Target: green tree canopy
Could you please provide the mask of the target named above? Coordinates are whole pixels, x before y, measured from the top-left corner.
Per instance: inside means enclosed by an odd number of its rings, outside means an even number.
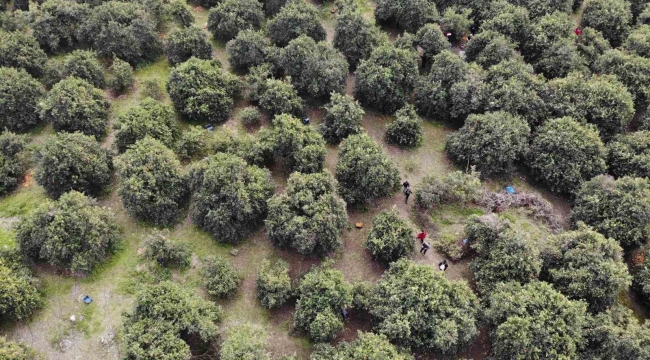
[[[282,194],[276,195],[268,201],[268,216],[265,222],[268,237],[274,245],[283,248],[291,248],[302,254],[309,255],[323,256],[336,249],[342,245],[341,234],[347,222],[346,203],[336,196],[336,183],[329,173],[316,173],[312,174],[292,173],[289,178],[286,189]]]
[[[548,86],[549,91],[547,103],[554,116],[560,117],[567,116],[596,125],[603,140],[608,141],[615,135],[624,131],[634,115],[634,99],[627,89],[615,76],[605,75],[586,77],[579,73],[573,73],[565,78],[560,78],[549,81]]]
[[[220,307],[197,296],[192,292],[183,288],[171,281],[165,281],[155,285],[149,285],[137,294],[132,312],[125,314],[123,341],[125,358],[132,359],[153,359],[163,357],[171,359],[187,359],[191,358],[190,344],[186,343],[187,335],[208,344],[218,338],[218,328],[216,324],[222,317],[222,311]]]
[[[234,38],[241,30],[259,30],[264,20],[264,14],[262,10],[262,3],[256,0],[226,0],[210,10],[207,24],[209,31],[213,34],[214,38],[224,43]]]
[[[265,258],[261,263],[258,273],[258,277],[256,283],[256,293],[258,299],[265,308],[274,308],[282,305],[292,296],[291,279],[289,275],[289,266],[286,262],[279,260],[272,264]]]
[[[607,238],[585,226],[579,226],[577,230],[567,232],[549,237],[543,251],[542,256],[544,261],[542,277],[570,299],[586,301],[589,305],[589,309],[595,312],[604,311],[616,302],[619,291],[627,289],[631,283],[631,277],[623,260],[623,251],[619,244],[613,239]]]
[[[78,47],[79,43],[78,33],[76,31],[76,27],[85,20],[89,12],[89,5],[69,0],[46,0],[40,7],[40,12],[36,14],[32,27],[34,36],[42,48],[49,52],[56,53],[72,48]]]
[[[345,89],[348,72],[348,65],[343,55],[325,41],[317,42],[304,34],[297,38],[290,41],[282,51],[282,58],[281,62],[286,74],[291,77],[291,82],[298,92],[314,98],[321,98],[329,96],[333,92],[342,93]]]
[[[116,159],[117,172],[120,179],[118,193],[126,209],[133,217],[161,226],[168,226],[174,223],[179,217],[186,202],[188,193],[187,176],[182,170],[180,164],[173,151],[167,148],[159,141],[147,136],[143,139],[139,140],[122,155]]]
[[[288,168],[292,171],[307,173],[315,173],[319,172],[323,169],[326,154],[325,141],[319,132],[312,127],[306,127],[298,119],[286,114],[276,116],[273,120],[275,144],[275,152],[280,156],[286,159]]]
[[[517,58],[516,45],[512,43],[510,39],[503,35],[494,31],[482,31],[467,42],[466,53],[466,60],[470,62],[475,62],[484,68],[488,68],[501,62]]]
[[[403,106],[410,99],[416,80],[418,69],[415,53],[389,45],[384,45],[374,49],[370,57],[366,60],[362,60],[355,73],[356,79],[354,93],[356,98],[365,106],[371,107],[387,113],[392,113]]]
[[[226,121],[230,115],[234,102],[233,98],[239,94],[240,84],[236,76],[222,70],[220,62],[216,60],[204,60],[191,57],[189,60],[173,68],[166,88],[176,109],[180,114],[189,120],[195,121],[220,123]]]
[[[625,49],[626,49],[632,53],[646,58],[650,57],[650,25],[641,25],[634,29],[626,40],[624,45]]]
[[[0,30],[0,67],[13,67],[19,69],[24,69],[33,76],[37,77],[42,75],[47,58],[46,54],[39,46],[38,42],[33,37],[17,31],[11,32]]]
[[[248,165],[243,159],[230,154],[219,153],[202,160],[194,165],[190,171],[190,184],[194,200],[192,216],[195,223],[203,229],[209,232],[217,239],[224,242],[233,243],[239,242],[257,228],[266,215],[267,211],[267,201],[273,194],[275,190],[275,185],[268,170],[261,169],[256,166]]]
[[[374,199],[391,195],[399,185],[399,172],[395,164],[383,151],[381,147],[366,134],[359,134],[350,136],[341,143],[338,162],[336,168],[336,178],[339,184],[338,192],[348,204],[367,202]]]
[[[339,11],[336,20],[332,45],[345,56],[351,69],[356,69],[361,60],[367,59],[375,48],[380,44],[381,38],[379,30],[367,20],[366,20],[356,4],[352,1],[347,1],[343,5],[339,3]]]
[[[582,26],[593,28],[601,32],[606,39],[615,47],[620,46],[629,34],[632,15],[629,1],[621,0],[590,0],[586,5],[582,17]]]
[[[37,260],[41,260],[53,265],[73,272],[88,273],[95,267],[106,260],[110,254],[114,252],[121,241],[120,230],[112,212],[107,208],[101,207],[93,200],[76,191],[72,191],[63,195],[55,202],[47,200],[21,222],[16,230],[16,238],[20,249],[25,256]]]
[[[540,256],[540,250],[536,239],[532,239],[527,233],[515,227],[508,220],[492,217],[484,218],[473,216],[468,219],[465,229],[465,234],[473,249],[477,251],[478,255],[469,265],[479,290],[483,295],[489,295],[498,283],[512,281],[522,284],[527,283],[538,278],[542,267],[542,260]]]
[[[201,274],[209,295],[218,298],[230,297],[235,293],[241,282],[241,278],[230,262],[219,257],[211,256],[203,260],[203,266],[201,270]]]
[[[609,43],[599,31],[589,27],[583,27],[581,36],[577,37],[576,42],[578,52],[585,61],[585,64],[592,67],[597,58],[612,48]]]
[[[463,204],[478,200],[483,193],[483,188],[480,181],[480,175],[473,166],[469,172],[455,171],[448,174],[441,178],[435,174],[430,174],[423,177],[415,188],[415,200],[417,205],[426,209],[432,209],[443,204]]]
[[[616,177],[630,176],[633,177],[650,177],[650,131],[643,130],[615,137],[611,142],[607,144],[609,173]]]
[[[290,114],[296,116],[301,116],[304,111],[304,105],[295,88],[290,82],[276,79],[266,79],[262,85],[263,89],[260,95],[259,102],[260,107],[269,113],[270,116],[276,116],[282,114]]]
[[[628,54],[616,49],[607,51],[597,59],[593,66],[595,72],[602,74],[609,74],[616,75],[619,81],[622,82],[633,96],[637,105],[643,104],[650,99],[650,59],[641,57],[633,54]]]
[[[18,185],[19,181],[27,169],[27,159],[23,156],[23,151],[27,142],[23,136],[17,135],[8,131],[4,131],[0,136],[0,195],[3,195],[12,190]]]
[[[339,313],[352,305],[352,286],[344,280],[342,272],[331,268],[330,263],[326,263],[320,267],[314,267],[303,277],[297,290],[298,297],[294,319],[294,325],[298,328],[307,332],[312,340],[319,342],[332,340],[339,330],[343,329],[343,322]]]
[[[359,104],[353,97],[337,93],[332,93],[330,102],[325,107],[325,114],[320,129],[321,132],[326,141],[333,144],[338,143],[350,135],[358,134],[362,131],[361,124],[362,117],[365,113]]]
[[[401,29],[411,33],[415,33],[423,26],[427,23],[435,22],[440,18],[434,1],[426,0],[406,0],[402,1],[384,0],[379,0],[374,11],[375,19],[379,22],[385,22],[393,19]]]
[[[98,139],[105,134],[110,114],[110,104],[102,90],[95,88],[85,80],[72,77],[59,81],[39,104],[40,113],[43,120],[50,123],[56,131],[73,132],[80,132]]]
[[[526,153],[530,129],[525,120],[518,116],[502,111],[477,115],[470,115],[467,119],[464,126],[456,132],[448,136],[445,146],[446,151],[453,161],[460,165],[471,165],[476,166],[478,171],[487,176],[498,175],[509,175],[513,172],[515,163],[524,157]]]
[[[412,105],[409,104],[397,111],[395,115],[396,119],[387,125],[385,136],[388,143],[395,144],[404,147],[416,147],[420,145],[423,139],[422,128],[422,121],[415,109]]]
[[[391,344],[385,335],[379,335],[369,332],[365,333],[358,330],[358,335],[357,339],[351,342],[342,342],[335,348],[327,344],[322,344],[317,346],[315,352],[312,353],[310,360],[366,360],[370,359],[375,360],[413,360],[412,356]]]
[[[232,40],[228,42],[226,48],[228,55],[228,60],[232,67],[238,71],[247,71],[252,67],[262,65],[266,60],[269,45],[268,47],[266,37],[262,31],[246,30],[241,30]]]
[[[184,62],[193,57],[200,59],[210,60],[212,55],[212,48],[205,35],[200,29],[193,26],[183,28],[174,30],[169,33],[164,43],[164,52],[169,62],[173,65]]]
[[[646,243],[650,229],[650,182],[647,178],[623,177],[616,180],[608,176],[601,175],[583,183],[576,193],[576,198],[570,215],[572,223],[583,222],[602,234],[606,237],[615,239],[623,248],[630,249],[642,244]]]
[[[74,77],[85,80],[96,88],[104,88],[106,84],[103,67],[98,60],[95,52],[86,50],[75,50],[64,59],[62,77]]]
[[[99,143],[91,137],[78,133],[58,133],[46,140],[36,155],[36,164],[35,179],[46,191],[51,198],[57,198],[68,191],[75,190],[93,196],[100,196],[111,181],[113,167],[112,156],[109,151],[101,148]]]
[[[0,128],[15,131],[25,131],[30,129],[41,122],[38,112],[38,103],[45,94],[40,83],[29,74],[25,70],[5,67],[0,67],[0,112],[2,115],[0,118]]]
[[[376,332],[384,335],[394,343],[405,346],[453,354],[472,342],[478,333],[478,300],[466,282],[449,281],[439,270],[427,265],[419,265],[410,260],[402,259],[393,263],[372,288],[367,296],[367,309],[373,318]]]
[[[505,359],[564,358],[576,358],[584,340],[583,327],[586,322],[586,304],[582,302],[569,300],[559,292],[553,289],[551,285],[543,282],[534,282],[524,285],[514,282],[497,284],[495,289],[489,294],[484,314],[490,329],[490,336],[492,340],[492,350],[495,357]]]
[[[388,263],[399,260],[401,258],[410,256],[414,250],[414,240],[412,234],[412,229],[408,222],[399,216],[399,212],[395,209],[388,211],[383,211],[374,217],[372,222],[372,226],[365,243],[365,247],[369,250],[375,259]]]
[[[130,108],[124,113],[118,116],[115,123],[115,143],[120,153],[125,151],[139,140],[149,136],[159,141],[168,147],[172,147],[179,135],[179,128],[174,116],[173,110],[170,106],[147,97],[138,105]]]
[[[220,360],[239,360],[243,359],[252,360],[271,360],[270,354],[266,350],[268,335],[261,327],[248,324],[240,324],[229,329],[226,339],[221,346],[220,355]]]
[[[549,186],[551,190],[557,193],[572,193],[576,191],[582,182],[606,171],[606,150],[600,138],[596,127],[590,124],[582,125],[569,117],[547,120],[535,133],[527,156],[528,164],[534,177]]]
[[[305,2],[296,0],[291,0],[285,5],[279,11],[267,24],[267,30],[273,42],[277,45],[283,47],[287,45],[290,41],[302,35],[308,36],[312,38],[316,41],[323,41],[326,37],[326,33],[319,19],[319,10],[314,6]]]
[[[582,358],[587,359],[601,360],[612,359],[642,359],[650,356],[650,324],[645,324],[641,325],[635,317],[631,310],[622,306],[617,306],[604,313],[599,314],[588,319],[588,323],[584,333],[587,342],[585,348],[582,353]]]
[[[116,56],[132,64],[154,59],[162,53],[162,42],[156,30],[158,23],[154,15],[147,12],[147,7],[137,2],[128,2],[108,1],[92,9],[77,28],[79,39],[98,52],[99,56],[104,57]]]
[[[31,317],[36,310],[44,305],[43,296],[40,287],[40,282],[37,278],[33,277],[29,269],[22,264],[20,255],[11,250],[3,250],[0,254],[0,290],[2,294],[0,298],[0,320],[4,321],[11,320],[23,321]],[[4,338],[0,338],[0,357],[7,348],[3,351],[3,342]],[[16,346],[14,349],[16,354],[21,353],[20,349]],[[15,253],[18,261],[12,261]],[[26,356],[24,360],[30,360]],[[4,346],[9,346],[5,342]]]
[[[39,355],[30,347],[24,343],[20,342],[19,343],[15,342],[8,341],[4,336],[0,336],[0,357],[6,360],[30,360],[37,359]]]

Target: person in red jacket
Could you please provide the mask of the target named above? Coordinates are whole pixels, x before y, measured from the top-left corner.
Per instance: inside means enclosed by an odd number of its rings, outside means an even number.
[[[417,239],[420,240],[421,243],[423,243],[426,238],[428,234],[427,234],[426,230],[422,229],[420,233],[417,235]]]

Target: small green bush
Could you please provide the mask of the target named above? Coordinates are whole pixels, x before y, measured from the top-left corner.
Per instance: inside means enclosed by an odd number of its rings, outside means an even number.
[[[12,190],[17,186],[20,179],[23,175],[27,168],[27,164],[22,152],[24,150],[26,143],[26,139],[22,136],[14,134],[8,131],[4,131],[0,136],[0,196]]]
[[[266,258],[262,262],[258,272],[258,277],[256,285],[256,291],[258,299],[265,308],[273,308],[281,306],[288,300],[291,295],[291,280],[289,276],[289,266],[286,262],[279,260],[272,265]]]
[[[141,95],[144,99],[148,97],[160,101],[164,99],[165,95],[165,91],[159,82],[155,79],[147,79],[142,82],[141,89]]]
[[[238,325],[230,329],[225,340],[221,346],[220,353],[220,360],[270,360],[270,354],[265,350],[267,341],[268,335],[261,327],[248,324]]]
[[[63,64],[63,78],[74,77],[85,80],[97,88],[104,88],[105,84],[106,84],[103,66],[99,63],[96,52],[85,50],[75,50],[66,58]]]
[[[200,126],[193,126],[188,130],[184,131],[176,143],[176,152],[181,160],[187,160],[204,157],[208,154],[210,147],[210,134],[207,130]]]
[[[157,263],[164,267],[184,269],[190,267],[191,255],[191,251],[186,243],[180,243],[169,238],[169,231],[156,231],[145,238],[145,250],[143,256],[148,259],[157,261]]]
[[[211,257],[204,259],[203,266],[201,273],[205,285],[210,295],[217,298],[229,297],[234,294],[241,282],[240,276],[231,264],[231,263],[218,257]]]
[[[320,130],[327,142],[334,144],[338,143],[342,140],[350,135],[358,134],[362,131],[361,122],[363,116],[365,112],[353,97],[333,92],[330,96],[330,103],[325,106],[325,113]]]
[[[436,252],[440,253],[451,259],[455,261],[462,259],[465,254],[464,248],[460,243],[458,238],[447,234],[443,234],[432,243],[432,245]]]
[[[135,80],[132,67],[129,63],[118,58],[114,58],[112,64],[109,69],[108,83],[108,87],[113,91],[117,93],[121,93],[125,91],[129,88],[134,84]]]
[[[396,120],[387,125],[385,134],[387,142],[404,147],[416,147],[420,145],[423,139],[422,132],[422,121],[416,112],[415,108],[410,104],[397,111],[396,115]]]
[[[39,359],[39,355],[30,347],[24,343],[20,342],[20,343],[8,341],[4,336],[0,336],[0,358],[7,360],[35,360]]]
[[[241,120],[244,125],[249,127],[258,126],[260,123],[261,118],[261,114],[256,107],[247,107],[242,109],[240,113]]]
[[[365,246],[371,253],[375,259],[388,263],[395,261],[403,257],[407,257],[413,253],[414,249],[414,240],[412,234],[412,230],[407,221],[401,218],[397,209],[389,211],[383,211],[373,218],[373,222]]]
[[[456,171],[448,174],[441,179],[434,175],[426,175],[415,188],[415,200],[417,205],[426,209],[432,209],[443,204],[450,204],[455,203],[460,204],[464,204],[478,200],[484,191],[480,181],[480,175],[473,166],[471,170],[468,174],[461,171]]]

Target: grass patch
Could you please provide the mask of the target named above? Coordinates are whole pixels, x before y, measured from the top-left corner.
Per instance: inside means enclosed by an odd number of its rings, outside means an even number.
[[[32,182],[30,185],[21,187],[17,191],[6,197],[0,200],[0,217],[7,217],[24,216],[30,213],[47,200],[47,198],[44,189]]]
[[[11,231],[6,230],[0,227],[0,248],[14,248],[16,245],[15,236],[13,232]]]

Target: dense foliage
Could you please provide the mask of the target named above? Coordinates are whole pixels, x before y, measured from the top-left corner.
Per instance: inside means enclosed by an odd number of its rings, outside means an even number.
[[[227,297],[233,295],[241,282],[240,276],[231,264],[231,263],[219,257],[212,256],[204,259],[201,274],[205,285],[209,294],[214,297]]]
[[[320,128],[321,133],[327,142],[334,144],[338,143],[350,135],[358,134],[362,131],[361,126],[361,121],[365,112],[354,98],[349,96],[336,93],[332,93],[330,102],[325,107],[325,114],[323,117],[323,122]]]
[[[218,41],[226,42],[234,38],[240,31],[247,30],[259,30],[264,20],[264,14],[262,10],[262,3],[256,0],[226,0],[210,10],[207,26],[209,30]]]
[[[611,142],[607,144],[609,173],[616,177],[630,176],[633,177],[650,177],[650,131],[644,130],[615,137]]]
[[[77,25],[79,39],[90,46],[102,57],[116,56],[132,64],[154,59],[162,53],[162,42],[156,31],[158,23],[154,15],[150,14],[145,6],[137,2],[126,2],[108,1],[92,9],[82,23]]]
[[[332,42],[333,46],[345,56],[350,67],[355,70],[361,60],[368,59],[374,48],[378,46],[380,42],[380,31],[367,20],[366,20],[354,1],[347,1],[342,4],[339,2],[339,12],[336,18],[334,33],[334,37]]]
[[[312,173],[320,172],[323,168],[326,154],[325,142],[320,133],[312,127],[305,126],[297,119],[289,115],[284,114],[276,116],[273,120],[275,137],[275,150],[278,155],[285,158],[289,169],[293,172]]]
[[[205,60],[192,58],[173,68],[167,86],[167,90],[177,111],[188,120],[221,123],[229,118],[234,102],[233,98],[238,95],[240,86],[239,81],[235,76],[221,69],[221,64],[216,60]]]
[[[120,154],[138,141],[148,136],[158,140],[166,146],[171,148],[178,136],[179,130],[178,125],[175,119],[173,110],[170,106],[149,98],[144,100],[137,106],[132,107],[124,113],[120,115],[116,118],[114,128],[115,144]]]
[[[4,321],[9,320],[16,320],[21,321],[26,320],[32,316],[34,312],[40,308],[44,303],[40,287],[40,282],[37,278],[33,277],[29,269],[22,264],[20,256],[11,250],[3,250],[0,254],[0,294],[0,320]],[[0,356],[9,349],[3,350],[2,338],[0,338]],[[14,350],[18,353],[21,351],[17,345]],[[13,260],[16,257],[18,261]]]
[[[366,333],[358,331],[358,337],[353,342],[342,342],[335,348],[327,344],[318,345],[315,352],[311,355],[310,360],[365,360],[369,359],[376,360],[413,360],[412,356],[392,345],[384,335],[378,335],[370,332]]]
[[[56,202],[46,201],[20,223],[16,232],[16,237],[21,251],[26,257],[44,261],[50,264],[73,272],[88,273],[95,267],[107,259],[111,253],[115,251],[121,240],[120,230],[111,211],[107,208],[101,207],[93,200],[76,191],[72,191],[61,196]]]
[[[374,11],[376,21],[384,22],[390,20],[394,20],[400,28],[408,32],[415,33],[424,25],[438,20],[439,16],[435,1],[423,0],[406,0],[402,1],[384,0],[379,0]]]
[[[271,198],[268,203],[268,216],[265,222],[268,237],[273,244],[282,248],[292,248],[302,254],[309,255],[323,256],[336,249],[342,245],[341,235],[347,221],[346,203],[336,196],[336,183],[329,173],[302,174],[297,172],[291,174],[284,192]]]
[[[633,96],[636,104],[643,104],[650,100],[650,59],[633,54],[629,54],[618,50],[608,50],[594,62],[593,68],[598,73],[616,75],[619,81],[622,82]]]
[[[261,327],[248,324],[243,324],[232,327],[228,332],[226,339],[221,346],[220,355],[220,360],[239,360],[243,359],[252,360],[270,360],[270,354],[265,350],[268,336],[265,331]]]
[[[190,186],[193,193],[193,207],[192,216],[193,220],[198,226],[207,231],[220,241],[231,243],[238,243],[256,229],[267,214],[267,200],[274,194],[275,186],[269,171],[248,164],[242,159],[231,154],[218,153],[195,164],[190,171]]]
[[[26,144],[26,140],[23,136],[17,135],[8,131],[4,131],[0,136],[0,195],[3,195],[12,190],[16,187],[27,169],[26,159],[23,153]]]
[[[176,144],[176,152],[181,160],[189,160],[195,158],[201,158],[208,154],[210,143],[210,137],[211,135],[207,130],[200,126],[193,126],[182,133]]]
[[[38,112],[38,103],[45,94],[39,82],[22,69],[0,67],[0,112],[2,115],[0,118],[0,128],[15,131],[25,131],[31,129],[41,121]]]
[[[535,178],[546,184],[553,191],[559,193],[572,193],[576,191],[582,182],[606,171],[606,150],[599,136],[597,129],[592,124],[582,125],[569,117],[557,119],[549,120],[537,130],[533,137],[528,156],[528,164]]]
[[[590,27],[601,32],[606,39],[610,42],[612,46],[616,47],[620,46],[628,35],[630,30],[630,24],[632,19],[632,15],[629,2],[624,0],[590,0],[585,7],[582,19],[582,26]]]
[[[132,68],[129,63],[122,60],[118,58],[114,58],[112,63],[108,70],[108,77],[107,81],[108,87],[112,90],[117,93],[123,93],[134,84],[135,80]]]
[[[176,241],[170,238],[168,231],[156,231],[144,238],[144,244],[145,248],[143,256],[151,260],[155,260],[158,264],[164,267],[175,268],[186,268],[190,266],[191,257],[192,253],[187,244]]]
[[[37,14],[32,25],[33,33],[42,48],[50,52],[55,53],[71,48],[76,48],[79,44],[79,38],[76,30],[77,26],[85,20],[89,12],[89,5],[69,0],[46,0],[40,7],[40,13]]]
[[[391,195],[399,185],[399,172],[395,164],[383,151],[381,147],[366,134],[359,134],[350,136],[341,143],[338,162],[336,168],[336,178],[339,184],[338,192],[345,201],[350,204],[367,202],[374,199]]]
[[[78,133],[59,133],[49,138],[42,146],[36,154],[36,164],[35,179],[45,190],[50,197],[57,198],[68,191],[75,190],[93,196],[101,195],[106,187],[110,184],[113,167],[112,156],[109,151],[101,148],[99,143],[89,136]]]
[[[356,98],[365,106],[371,107],[386,113],[392,113],[404,106],[409,99],[414,88],[418,71],[416,56],[413,52],[388,45],[384,45],[374,49],[368,60],[362,60],[355,73],[355,86],[354,93]]]
[[[573,73],[565,78],[554,79],[548,83],[549,92],[547,102],[554,116],[560,117],[567,116],[596,125],[603,140],[608,141],[615,135],[622,132],[631,121],[635,111],[633,98],[625,86],[613,76],[609,75],[586,77],[578,73]]]
[[[267,30],[273,42],[277,45],[283,47],[287,45],[290,41],[302,35],[308,36],[312,38],[316,41],[323,41],[326,37],[326,32],[319,20],[319,11],[315,6],[299,0],[290,0],[286,5],[281,8],[277,14],[272,19],[267,22]]]
[[[228,59],[231,66],[238,71],[247,71],[252,67],[262,65],[266,60],[268,43],[265,36],[262,31],[246,30],[241,30],[232,40],[228,42],[226,48],[228,55]]]
[[[104,135],[107,127],[110,114],[110,104],[102,90],[95,88],[87,81],[72,77],[60,81],[54,85],[52,89],[39,104],[40,113],[43,120],[50,123],[56,131],[75,132],[79,131],[87,135],[93,136],[98,139]]]
[[[395,113],[396,119],[387,125],[385,135],[387,142],[398,145],[402,147],[415,147],[420,145],[423,141],[422,126],[422,122],[415,109],[412,105],[407,105]]]
[[[291,295],[291,280],[289,274],[289,266],[286,262],[279,260],[272,264],[266,259],[262,261],[258,273],[258,277],[256,283],[256,293],[258,299],[265,308],[275,308],[281,306],[288,300]]]
[[[13,67],[18,69],[22,68],[32,75],[37,77],[41,75],[44,69],[45,64],[47,60],[47,56],[39,46],[38,42],[33,37],[20,32],[7,32],[0,29],[0,67]]]
[[[218,328],[216,324],[222,317],[222,312],[220,307],[197,296],[192,291],[182,288],[172,281],[165,281],[158,284],[146,286],[137,294],[132,312],[125,315],[123,339],[124,357],[130,360],[159,358],[163,356],[170,359],[186,359],[191,358],[190,345],[187,341],[188,337],[199,343],[208,344],[215,340],[218,336]]]
[[[585,226],[580,226],[577,230],[563,233],[549,238],[542,254],[544,262],[542,277],[570,299],[586,301],[589,305],[590,310],[598,312],[606,310],[616,302],[619,291],[624,290],[631,284],[631,278],[623,261],[623,251],[619,244],[613,239],[607,238]]]
[[[4,336],[0,336],[0,357],[7,360],[31,360],[38,359],[38,354],[30,347],[24,343],[20,342],[12,342],[7,340]]]
[[[464,126],[456,132],[448,136],[445,146],[445,150],[452,160],[462,166],[476,166],[478,171],[487,176],[512,174],[516,162],[523,158],[526,154],[530,129],[525,120],[518,116],[502,111],[477,115],[470,115],[467,119]]]
[[[384,211],[375,216],[373,219],[371,228],[365,243],[365,247],[370,251],[374,258],[384,262],[389,263],[411,255],[414,250],[414,243],[412,233],[412,229],[408,222],[400,217],[398,210],[394,209],[390,211]]]
[[[301,116],[304,111],[304,104],[293,85],[287,81],[285,81],[274,79],[266,79],[263,83],[263,90],[260,94],[259,99],[259,104],[261,108],[268,112],[271,117],[282,114],[290,114],[296,116]]]
[[[298,92],[314,98],[320,98],[328,96],[332,92],[343,92],[345,87],[348,73],[348,64],[341,54],[325,41],[317,42],[304,34],[297,38],[290,41],[282,51],[282,57],[281,62],[286,74],[291,77],[291,82]]]
[[[463,348],[477,336],[478,300],[467,283],[447,280],[439,271],[430,266],[417,264],[409,260],[403,259],[393,263],[367,295],[367,307],[375,322],[375,330],[396,344],[446,353],[454,353]]]
[[[352,305],[352,286],[345,281],[341,271],[333,269],[327,263],[319,267],[314,267],[307,273],[301,281],[297,291],[298,298],[294,318],[294,325],[298,328],[307,332],[312,340],[319,342],[328,341],[334,338],[336,333],[343,328],[343,324],[340,312]]]
[[[437,175],[433,174],[427,175],[415,186],[415,201],[418,206],[427,209],[432,209],[443,204],[464,204],[478,200],[483,192],[483,188],[480,181],[480,175],[473,166],[470,172],[455,171],[448,174],[441,178]]]
[[[75,77],[86,81],[96,88],[102,89],[106,84],[103,67],[99,62],[95,52],[84,50],[75,50],[65,58],[62,70],[62,78]]]
[[[212,54],[212,49],[204,33],[198,28],[191,26],[171,31],[167,37],[164,44],[164,52],[169,62],[173,65],[186,61],[192,57],[209,60]]]
[[[583,327],[586,321],[585,315],[586,303],[570,300],[546,283],[542,282],[532,282],[525,285],[521,285],[515,282],[497,284],[494,290],[488,296],[484,315],[489,325],[494,357],[507,359],[556,358],[576,358],[583,342]]]
[[[180,164],[173,151],[164,146],[161,142],[150,137],[139,140],[122,155],[116,159],[116,167],[120,182],[118,193],[127,211],[136,218],[161,226],[168,226],[174,223],[179,217],[186,202],[188,193],[187,176],[181,168]]]
[[[616,180],[610,177],[602,175],[583,183],[576,193],[576,197],[571,213],[571,220],[575,223],[582,221],[606,237],[615,239],[623,248],[629,249],[645,243],[648,237],[650,218],[650,181],[646,178],[623,177]]]
[[[465,235],[478,255],[469,265],[479,290],[484,295],[490,294],[498,283],[510,281],[524,284],[535,279],[539,276],[542,266],[538,239],[531,239],[529,234],[511,225],[508,220],[492,217],[485,219],[474,216],[469,218],[465,230]]]

